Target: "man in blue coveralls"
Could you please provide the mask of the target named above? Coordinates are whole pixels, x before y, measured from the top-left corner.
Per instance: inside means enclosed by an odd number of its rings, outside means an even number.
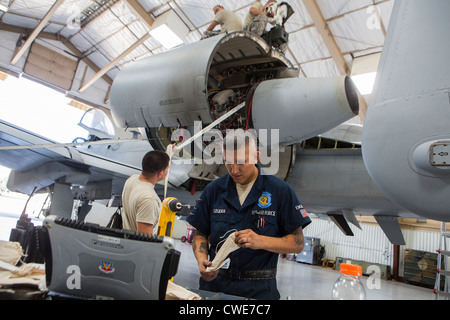
[[[300,253],[304,247],[303,230],[311,221],[290,185],[276,177],[262,174],[261,169],[257,164],[260,154],[256,148],[255,138],[250,134],[244,134],[242,129],[227,134],[223,143],[225,164],[229,174],[210,183],[202,193],[191,216],[187,220],[196,230],[193,242],[193,251],[198,263],[200,274],[200,289],[215,292],[222,292],[227,294],[255,299],[275,300],[280,298],[276,282],[277,263],[279,254]],[[241,247],[229,255],[231,261],[228,269],[221,269],[207,273],[206,268],[211,265],[216,253],[217,246],[231,230],[235,230],[235,242]]]

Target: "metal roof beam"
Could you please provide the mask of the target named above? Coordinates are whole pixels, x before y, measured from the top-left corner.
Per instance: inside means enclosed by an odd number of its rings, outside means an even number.
[[[350,75],[350,69],[345,60],[340,49],[339,48],[329,29],[329,28],[317,3],[316,0],[303,0],[304,5],[311,17],[317,29],[335,62],[339,71],[343,75]]]
[[[376,3],[375,4],[375,0],[373,0],[374,8],[379,24],[382,32],[385,37],[386,37],[387,33],[386,28],[382,20],[381,15]]]
[[[11,64],[15,65],[18,61],[29,48],[34,41],[42,30],[43,30],[50,19],[57,10],[64,2],[66,0],[57,0],[50,9],[45,16],[31,34],[12,59]]]
[[[144,8],[137,0],[124,0],[135,15],[141,20],[143,21],[150,30],[155,20]]]
[[[81,60],[82,61],[90,68],[95,72],[99,72],[100,68],[91,60],[87,57],[83,56],[83,53],[77,48],[69,41],[62,41],[62,43],[78,57],[82,57]],[[112,85],[113,81],[110,77],[105,74],[101,76],[103,80],[110,85]]]
[[[11,25],[3,23],[0,23],[0,30],[20,34],[30,34],[31,30],[26,28]],[[65,38],[59,34],[45,32],[41,32],[38,36],[37,38],[59,41],[61,41]]]
[[[118,3],[121,1],[119,0],[109,0],[101,4],[98,3],[98,1],[93,1],[91,6],[82,11],[80,18],[85,18],[81,20],[81,29],[83,29],[89,24],[94,21],[105,13]],[[93,4],[99,6],[95,9],[92,8],[92,6]],[[93,10],[88,13],[85,12],[88,10]]]
[[[123,59],[133,51],[147,40],[150,36],[150,34],[148,33],[140,39],[116,58],[103,68],[95,75],[83,85],[80,87],[79,92],[83,92],[95,82],[104,75]]]

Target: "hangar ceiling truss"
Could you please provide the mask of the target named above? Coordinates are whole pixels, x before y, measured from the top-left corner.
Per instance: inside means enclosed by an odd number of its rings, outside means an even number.
[[[0,70],[18,74],[22,73],[32,44],[37,41],[42,45],[75,59],[78,63],[78,69],[70,93],[86,101],[92,100],[86,93],[92,85],[106,94],[101,102],[93,103],[107,108],[109,87],[117,74],[127,63],[164,52],[165,48],[149,35],[149,30],[157,17],[169,10],[173,10],[190,29],[185,44],[200,41],[202,34],[214,17],[212,10],[212,1],[202,0],[0,0],[10,8],[7,12],[0,11],[0,38],[11,38],[12,34],[16,37],[13,44],[3,41],[0,47]],[[295,12],[285,26],[290,35],[289,48],[286,55],[300,71],[302,77],[313,77],[350,75],[355,58],[382,52],[394,0],[290,0],[289,2]],[[254,0],[219,1],[218,3],[244,18]],[[97,85],[98,81],[103,81],[104,85]]]

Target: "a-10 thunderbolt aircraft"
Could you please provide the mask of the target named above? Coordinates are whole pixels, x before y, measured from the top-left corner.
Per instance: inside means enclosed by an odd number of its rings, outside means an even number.
[[[292,184],[306,210],[319,215],[328,215],[347,234],[352,235],[348,222],[358,225],[355,215],[373,215],[393,244],[404,244],[397,218],[402,217],[420,217],[450,222],[450,131],[448,123],[450,118],[449,69],[450,43],[444,40],[450,24],[447,14],[450,10],[450,3],[445,0],[428,1],[396,1],[381,59],[373,96],[369,104],[364,127],[351,138],[336,139],[330,132],[347,132],[343,123],[358,113],[358,93],[349,77],[303,79],[285,56],[267,45],[263,39],[250,33],[240,32],[220,35],[131,63],[116,78],[111,90],[111,109],[115,124],[123,128],[137,128],[146,139],[126,142],[117,140],[97,128],[90,131],[95,140],[78,147],[61,145],[0,120],[0,164],[12,169],[7,186],[11,190],[28,194],[49,189],[53,195],[51,211],[70,217],[74,198],[87,201],[107,199],[113,205],[118,205],[124,181],[131,175],[140,172],[141,157],[151,149],[164,150],[169,144],[182,141],[212,123],[217,125],[174,155],[169,178],[169,194],[193,205],[203,187],[210,181],[226,173],[225,165],[210,159],[219,159],[218,139],[231,129],[255,130],[267,151],[260,160],[264,168]]]

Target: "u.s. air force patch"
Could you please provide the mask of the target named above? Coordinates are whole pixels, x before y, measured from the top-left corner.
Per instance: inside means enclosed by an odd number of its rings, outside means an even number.
[[[271,200],[271,194],[267,192],[263,192],[261,196],[258,201],[258,206],[261,208],[267,208],[272,204]]]

